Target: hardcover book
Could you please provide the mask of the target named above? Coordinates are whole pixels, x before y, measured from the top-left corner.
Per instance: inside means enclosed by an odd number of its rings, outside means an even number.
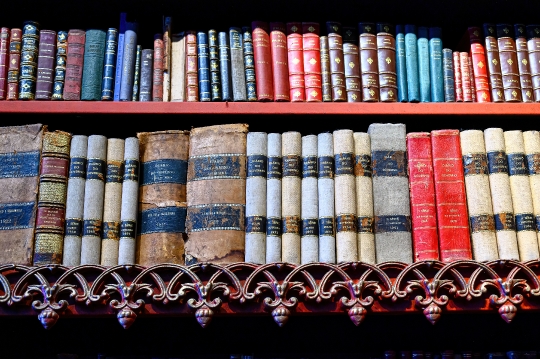
[[[118,33],[117,29],[113,28],[109,28],[107,31],[105,47],[105,57],[103,65],[103,78],[101,88],[101,100],[105,100],[109,101],[114,100],[114,87],[116,59]]]
[[[282,232],[282,149],[281,134],[277,133],[269,133],[268,138],[267,167],[266,174],[267,172],[266,213],[266,263],[277,262],[281,262]]]
[[[154,48],[153,61],[152,84],[152,101],[157,102],[163,102],[163,64],[164,46],[162,36],[161,34],[156,34],[154,37]],[[195,61],[197,64],[197,54],[195,51],[195,56],[192,57],[191,61]],[[197,68],[197,65],[194,67]],[[197,88],[198,90],[198,83]],[[195,42],[196,45],[196,39]],[[198,99],[198,93],[197,96]]]
[[[219,48],[220,72],[221,79],[222,99],[224,101],[232,101],[233,97],[232,95],[231,72],[231,61],[230,56],[229,37],[227,32],[219,32],[218,36]]]
[[[199,100],[198,79],[197,62],[197,42],[196,33],[192,31],[188,31],[186,34],[186,96],[187,102],[198,102]],[[154,66],[156,66],[156,52],[154,55]],[[159,49],[159,43],[155,43],[155,49]],[[154,79],[154,85],[156,83]],[[154,78],[155,78],[156,74],[155,73]],[[225,101],[225,96],[223,98]],[[223,66],[220,68],[223,69]],[[222,83],[223,85],[223,78]]]
[[[359,23],[358,27],[360,35],[360,63],[362,92],[362,97],[364,102],[378,102],[380,98],[379,89],[379,81],[377,45],[376,27],[374,23]]]
[[[153,59],[154,49],[143,49],[141,55],[141,64],[139,94],[139,101],[144,102],[148,102],[153,100],[152,98],[153,68]],[[176,85],[175,87],[174,77],[173,78],[173,84],[172,91],[173,101],[175,101],[175,93]],[[174,70],[172,75],[174,76]],[[174,50],[174,43],[173,48]]]
[[[515,24],[514,27],[515,42],[517,53],[518,66],[522,96],[523,102],[534,102],[533,87],[531,73],[531,65],[529,62],[529,53],[527,43],[527,39],[526,28],[524,24]]]
[[[14,28],[11,30],[11,34],[9,46],[9,65],[7,75],[7,91],[6,100],[17,100],[19,92],[19,70],[21,54],[21,47],[22,29]]]
[[[120,88],[120,101],[131,101],[132,99],[135,65],[136,58],[137,40],[136,23],[128,23],[126,28],[124,42],[124,48],[122,66],[122,76]]]
[[[488,70],[484,46],[481,37],[481,29],[478,27],[469,27],[468,29],[470,45],[470,50],[474,77],[474,81],[476,92],[476,96],[477,102],[491,102],[491,97],[489,85]]]
[[[331,77],[332,93],[332,101],[337,102],[342,102],[347,101],[347,93],[345,83],[345,65],[343,49],[343,41],[341,32],[342,28],[340,23],[336,22],[327,22],[326,24],[328,36],[330,64]]]
[[[321,74],[320,51],[319,28],[319,24],[312,22],[302,22],[302,31],[303,53],[305,96],[307,102],[322,102],[322,79]]]
[[[37,69],[39,42],[39,23],[32,21],[27,21],[23,23],[22,43],[19,79],[19,100],[35,100],[35,89],[37,73]]]
[[[460,53],[456,51],[454,51],[452,55],[453,59],[454,76],[455,90],[455,96],[456,102],[462,102],[464,101],[464,97],[462,83],[462,79],[460,59]]]
[[[405,51],[405,58],[407,78],[408,102],[419,102],[420,100],[419,67],[418,49],[417,40],[417,30],[415,25],[405,25],[404,33]]]
[[[332,133],[320,133],[317,140],[318,146],[317,156],[318,188],[318,207],[319,261],[326,263],[336,263],[335,217],[335,206],[334,159],[334,152],[333,137]]]
[[[355,28],[345,27],[343,29],[344,34],[343,39],[343,48],[345,67],[344,65],[345,79],[345,85],[347,93],[347,102],[362,102],[362,87],[360,73],[360,64],[358,42],[359,37]]]
[[[504,92],[502,78],[501,66],[498,43],[496,36],[496,28],[495,24],[484,23],[483,26],[483,33],[485,41],[485,45],[487,65],[487,69],[489,77],[489,84],[491,92],[491,96],[492,102],[504,102]]]
[[[397,94],[398,92],[396,56],[396,49],[395,30],[393,25],[386,23],[377,23],[377,44],[380,97],[380,102],[396,102],[398,98]]]
[[[292,22],[286,24],[287,28],[287,39],[288,61],[289,78],[290,96],[291,102],[305,102],[305,91],[304,72],[303,53],[302,26],[300,22]]]
[[[270,22],[270,45],[272,64],[274,98],[275,101],[290,101],[290,93],[288,77],[289,71],[288,72],[287,47],[287,39],[285,34],[286,32],[284,23],[274,22]]]
[[[461,79],[461,84],[463,96],[463,102],[473,102],[473,93],[471,85],[472,85],[471,81],[468,52],[459,52],[459,60]]]
[[[321,59],[320,57],[321,65],[322,87],[322,96],[324,102],[328,102],[332,101],[332,94],[331,77],[330,62],[329,51],[328,36],[320,36],[320,47]]]
[[[454,71],[453,62],[453,55],[451,49],[446,48],[442,50],[443,56],[443,64],[444,86],[444,98],[445,102],[456,102],[455,89]]]
[[[204,102],[211,101],[210,71],[209,49],[208,44],[208,35],[204,32],[197,32],[197,49],[198,67],[199,97],[199,101]]]
[[[210,71],[211,101],[221,101],[221,83],[219,61],[219,47],[217,34],[217,30],[209,30],[208,33],[209,55]]]
[[[269,34],[269,24],[261,21],[254,21],[252,24],[252,35],[254,50],[255,69],[256,77],[257,96],[259,101],[274,101],[272,70],[271,49]]]
[[[243,49],[243,45],[241,29],[232,27],[229,31],[231,63],[231,73],[232,95],[234,101],[246,101],[246,83],[244,62]],[[255,62],[255,69],[257,65]]]
[[[66,73],[67,53],[67,47],[68,33],[64,31],[58,31],[57,38],[57,45],[55,69],[54,83],[53,87],[52,100],[63,100],[63,93]]]
[[[405,38],[405,29],[403,25],[396,25],[396,67],[397,77],[398,99],[399,102],[408,102],[408,89],[407,72],[406,61]]]
[[[40,37],[37,70],[36,92],[35,99],[38,100],[50,100],[52,95],[54,76],[55,55],[56,49],[56,39],[57,35],[55,31],[49,30],[40,30]],[[0,42],[0,56],[2,51]]]
[[[441,38],[442,36],[442,31],[440,27],[429,27],[429,53],[430,75],[431,97],[431,102],[445,102],[443,63],[443,46]]]
[[[418,74],[420,94],[420,102],[431,102],[431,89],[430,66],[430,61],[429,32],[429,28],[425,27],[418,27],[417,47],[418,65]]]
[[[502,80],[504,91],[504,96],[505,102],[522,102],[522,97],[519,73],[519,66],[517,56],[516,45],[514,39],[514,30],[512,25],[508,24],[497,24],[496,28],[497,34],[497,39],[501,66]]]
[[[526,25],[527,39],[527,46],[529,57],[528,57],[530,66],[531,74],[532,88],[533,86],[534,102],[540,102],[540,25]]]
[[[319,250],[318,201],[318,183],[317,158],[318,144],[316,135],[308,135],[302,137],[302,153],[301,162],[302,166],[301,173],[302,178],[301,183],[301,228],[300,249],[301,253],[300,260],[301,264],[319,262]]]
[[[10,34],[11,32],[9,28],[3,27],[0,30],[0,100],[5,100],[7,92],[7,72],[9,65],[9,56]]]
[[[141,55],[142,49],[141,45],[137,45],[135,61],[134,76],[132,95],[132,101],[139,101],[140,80],[141,64]]]
[[[171,102],[184,102],[185,100],[186,75],[185,71],[186,57],[186,38],[184,32],[172,35],[172,41],[171,84]],[[141,77],[144,67],[144,49],[143,51],[143,62],[141,68]],[[141,87],[142,85],[142,76],[141,78]]]
[[[101,100],[101,90],[103,78],[103,63],[105,54],[106,34],[104,30],[93,30],[86,30],[86,38],[84,54],[84,64],[82,76],[81,100]]]
[[[118,36],[118,44],[116,62],[114,82],[114,101],[120,101],[120,94],[122,74],[123,65],[124,47],[124,42],[125,32],[127,28],[127,14],[124,12],[120,13],[120,18]]]
[[[75,29],[73,30],[69,30],[67,44],[67,53],[65,79],[63,97],[64,100],[69,100],[76,101],[80,100],[81,90],[81,84],[83,71],[85,44],[85,31]]]
[[[243,37],[243,45],[244,61],[245,71],[246,91],[247,101],[257,101],[256,84],[256,80],[254,58],[254,54],[252,36],[251,28],[246,26],[242,27]]]

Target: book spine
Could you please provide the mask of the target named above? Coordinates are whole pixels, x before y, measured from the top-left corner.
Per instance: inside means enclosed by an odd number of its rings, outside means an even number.
[[[9,52],[10,36],[11,32],[9,28],[2,27],[0,30],[0,100],[5,100],[7,96],[7,73],[9,65]]]
[[[407,145],[409,180],[411,208],[413,248],[414,252],[414,261],[431,260],[439,260],[439,247],[437,231],[437,218],[433,163],[432,148],[430,133],[421,132],[407,134]]]
[[[460,145],[459,130],[437,130],[431,132],[435,190],[436,196],[438,225],[440,256],[444,264],[457,260],[468,260],[472,259],[464,179],[464,173]]]
[[[456,102],[463,102],[464,98],[462,83],[462,78],[459,52],[455,51],[457,52],[453,52],[453,59],[455,90],[455,94]]]
[[[540,176],[538,176],[540,173],[540,133],[537,131],[523,131],[524,152],[527,160],[529,180],[530,184],[533,207],[533,213],[535,217],[535,227],[537,234],[540,240]]]
[[[9,58],[9,63],[7,77],[7,91],[6,100],[17,100],[19,91],[18,92],[19,82],[19,70],[21,54],[21,44],[22,30],[14,27],[11,31],[10,43]]]
[[[498,44],[495,34],[495,27],[487,24],[484,27],[485,44],[487,65],[487,69],[489,76],[489,82],[491,93],[492,102],[504,102],[504,91],[502,78],[501,65]]]
[[[118,251],[118,265],[135,264],[136,250],[137,217],[139,186],[139,170],[140,166],[139,157],[139,140],[134,137],[130,137],[125,140],[125,148],[123,162],[124,166],[122,182],[121,202]]]
[[[408,101],[411,102],[419,102],[420,100],[419,68],[419,62],[416,29],[416,25],[405,25],[405,53],[406,67],[407,79]]]
[[[272,67],[271,54],[268,23],[258,21],[254,21],[252,24],[252,35],[254,50],[254,54],[256,78],[256,90],[259,101],[274,101],[272,74]]]
[[[131,101],[132,97],[134,78],[134,73],[137,42],[137,33],[133,30],[128,28],[125,32],[124,45],[124,49],[122,67],[122,75],[120,91],[120,101]]]
[[[430,67],[430,51],[428,37],[428,31],[429,31],[427,27],[418,27],[417,47],[418,63],[418,74],[420,94],[420,102],[431,102],[431,90]]]
[[[505,143],[503,130],[499,128],[488,128],[484,132],[489,177],[496,232],[499,257],[506,260],[515,260],[519,261],[518,241],[517,239],[512,198],[508,168],[508,162],[505,150]]]
[[[318,189],[318,205],[319,262],[330,263],[336,263],[335,217],[335,207],[334,202],[335,198],[334,167],[334,157],[333,134],[329,133],[319,133],[317,141],[318,146],[317,157],[318,181],[317,185]]]
[[[187,102],[198,102],[199,100],[198,80],[197,59],[197,38],[195,32],[188,32],[186,36],[186,94]],[[154,64],[156,64],[156,59],[154,58]],[[154,57],[157,55],[154,53]],[[222,84],[224,83],[222,79]],[[225,96],[223,98],[225,101]],[[223,69],[223,65],[221,68]]]
[[[70,149],[70,157],[69,170],[67,182],[67,187],[65,219],[65,234],[63,246],[63,257],[62,264],[66,266],[75,266],[80,265],[84,206],[87,158],[88,142],[88,137],[83,135],[76,135],[72,137]]]
[[[57,35],[55,31],[49,30],[40,30],[40,37],[37,70],[36,92],[35,99],[38,100],[50,100],[52,95],[54,71],[56,43],[56,39]],[[0,43],[0,60],[1,58],[1,45]]]
[[[282,217],[282,149],[281,134],[277,133],[269,133],[268,138],[267,167],[267,178],[266,206],[267,210],[266,215],[266,263],[281,262],[282,258],[281,252],[282,242],[282,227],[281,223]]]
[[[347,101],[347,93],[345,83],[345,65],[343,47],[343,40],[340,31],[341,24],[337,23],[327,23],[329,48],[330,63],[332,94],[332,101],[337,102]]]
[[[288,65],[287,38],[285,34],[285,23],[272,22],[269,24],[270,28],[270,45],[272,65],[273,85],[274,101],[290,101],[290,93],[288,77]]]
[[[103,210],[107,153],[107,138],[100,135],[93,135],[88,137],[88,145],[85,189],[82,238],[81,243],[81,257],[80,261],[81,265],[90,264],[100,264],[101,240],[101,235],[103,227]]]
[[[70,30],[68,34],[66,68],[63,98],[65,100],[69,100],[76,101],[80,100],[82,75],[83,69],[85,45],[85,31],[81,30]]]
[[[486,61],[486,56],[484,46],[481,40],[481,29],[477,27],[469,27],[468,29],[470,44],[470,49],[474,78],[474,82],[476,90],[476,94],[477,102],[491,102],[491,92],[489,87],[488,68]]]
[[[443,57],[444,91],[444,102],[456,102],[455,89],[454,71],[452,50],[447,48],[443,49]]]
[[[134,77],[133,87],[132,94],[132,101],[139,101],[140,93],[139,95],[140,85],[141,61],[141,55],[142,49],[141,45],[137,45],[136,52],[135,62]]]
[[[305,91],[303,53],[302,28],[301,23],[287,23],[287,38],[288,60],[289,80],[290,96],[291,102],[305,102]]]
[[[197,68],[198,72],[199,94],[199,101],[204,102],[211,101],[210,71],[209,55],[209,51],[207,34],[204,32],[197,32],[197,48],[198,66]]]
[[[504,140],[508,163],[508,169],[516,229],[519,252],[521,261],[527,261],[539,258],[537,231],[534,214],[534,208],[532,198],[532,192],[530,184],[527,158],[525,154],[525,148],[522,131],[504,131]]]
[[[463,98],[463,102],[473,102],[471,87],[470,73],[469,69],[468,56],[468,52],[460,52],[459,55],[460,69]]]
[[[171,102],[185,102],[186,75],[185,71],[186,65],[186,45],[185,43],[186,39],[184,34],[182,31],[181,33],[172,35],[172,42],[171,85]]]
[[[533,86],[532,82],[531,71],[531,66],[529,62],[529,56],[526,33],[525,25],[519,24],[514,25],[516,38],[515,39],[515,43],[517,52],[518,68],[523,102],[534,102]]]
[[[232,94],[234,101],[246,101],[246,85],[243,50],[242,32],[240,28],[230,28],[229,35],[230,43],[231,65],[231,72]]]
[[[138,207],[138,217],[136,247],[136,263],[145,266],[150,266],[162,263],[169,263],[184,264],[184,252],[186,212],[186,190],[189,135],[188,131],[163,131],[150,133],[138,133],[140,157],[140,173]]]
[[[246,89],[246,93],[247,101],[257,101],[256,84],[256,80],[254,60],[254,53],[253,46],[252,35],[250,27],[242,27],[243,35],[243,49],[244,57]]]
[[[322,81],[320,57],[320,48],[319,25],[318,23],[304,22],[302,25],[302,32],[303,30],[302,40],[304,72],[304,81],[306,102],[322,102]]]
[[[360,73],[359,54],[359,50],[357,45],[352,43],[344,43],[343,46],[344,60],[345,64],[344,68],[345,78],[345,86],[347,94],[347,102],[362,102],[361,82]]]
[[[282,205],[282,261],[287,263],[300,264],[301,260],[301,146],[301,135],[299,132],[291,131],[282,134],[282,197],[281,201]]]
[[[190,133],[190,156],[188,164],[187,189],[187,210],[186,227],[189,239],[186,244],[185,251],[186,265],[209,261],[220,264],[244,261],[245,237],[246,171],[246,144],[247,124],[233,124],[196,128],[192,129]],[[213,142],[214,146],[207,146]]]
[[[499,259],[495,229],[495,224],[487,166],[487,156],[485,148],[484,137],[483,132],[479,130],[467,130],[460,132],[460,140],[463,162],[469,219],[471,234],[471,238],[474,260],[481,262]]]
[[[230,52],[229,43],[229,38],[227,32],[219,32],[218,36],[219,46],[220,73],[221,78],[222,94],[222,101],[232,101],[231,68]]]
[[[389,261],[397,261],[407,263],[413,262],[409,192],[409,185],[406,162],[406,132],[404,124],[371,124],[368,129],[371,140],[371,157],[373,165],[373,193],[375,242],[377,263]]]
[[[157,102],[163,102],[163,56],[164,46],[161,34],[156,34],[154,38],[153,70],[152,75],[152,101]],[[190,60],[196,62],[197,58],[196,54]],[[195,69],[197,66],[195,63]]]
[[[126,13],[120,13],[120,21],[119,26],[117,54],[115,70],[114,91],[113,93],[114,97],[114,101],[120,101],[120,94],[122,74],[123,65],[124,47],[124,43],[126,27],[127,24],[126,19]]]
[[[54,83],[52,93],[52,100],[63,100],[63,95],[65,80],[66,73],[67,53],[67,47],[68,33],[64,31],[58,31],[57,38],[57,45],[55,69]]]
[[[531,79],[533,88],[534,100],[536,102],[540,102],[540,38],[535,32],[535,35],[528,39],[527,44],[529,60],[531,72]],[[540,26],[538,29],[540,34]]]
[[[400,102],[408,102],[408,87],[406,58],[405,41],[405,36],[404,29],[403,25],[396,25],[396,66],[397,78],[398,100]]]
[[[431,102],[445,102],[443,59],[443,46],[441,38],[441,29],[436,27],[429,28],[429,56],[430,74],[431,96]]]
[[[266,218],[267,212],[267,170],[268,134],[261,132],[249,132],[247,135],[247,165],[246,182],[245,239],[245,261],[258,264],[262,264],[266,263],[266,236],[267,222]]]
[[[163,102],[171,102],[171,81],[172,59],[172,21],[171,17],[163,17],[163,30],[164,52],[164,62],[163,85]]]
[[[45,133],[43,139],[37,214],[36,219],[36,230],[34,248],[33,265],[61,264],[62,260],[66,198],[66,192],[68,172],[71,134],[59,131]],[[56,37],[56,33],[52,36],[53,42]]]
[[[86,35],[84,58],[84,64],[82,77],[81,96],[81,100],[100,100],[101,96],[101,88],[103,77],[103,64],[105,53],[106,32],[102,30],[87,30]]]
[[[359,38],[360,48],[360,65],[361,71],[362,97],[364,102],[378,102],[380,99],[379,84],[379,69],[377,47],[377,35],[370,33],[361,33]]]
[[[114,85],[115,67],[116,61],[117,41],[118,33],[117,29],[113,28],[109,28],[106,35],[105,54],[103,66],[103,77],[101,87],[101,101],[110,101],[114,99]]]
[[[353,134],[354,140],[354,150],[355,156],[354,167],[356,194],[356,220],[358,256],[359,261],[372,264],[376,264],[376,259],[375,240],[373,228],[374,219],[373,216],[373,198],[371,148],[371,142],[368,133],[357,132]]]
[[[150,49],[143,49],[141,55],[141,69],[140,82],[139,101],[143,102],[147,102],[152,101],[152,94],[153,72],[153,58],[154,50]],[[174,90],[173,95],[174,97]]]
[[[302,136],[302,144],[301,173],[302,177],[301,184],[301,239],[300,243],[301,255],[301,264],[318,262],[319,258],[318,203],[318,171],[317,158],[318,144],[316,135]]]
[[[320,36],[321,62],[322,94],[323,102],[332,102],[332,90],[331,77],[330,62],[329,51],[328,36]]]
[[[506,26],[501,25],[497,25],[497,38],[501,67],[502,79],[504,91],[504,96],[505,102],[522,102],[521,90],[519,74],[519,67],[517,56],[516,45],[514,39],[510,36],[506,36],[514,31],[509,30],[510,25]]]
[[[221,81],[220,77],[219,56],[219,48],[217,34],[216,30],[208,30],[209,51],[210,71],[211,101],[221,101]]]
[[[380,98],[380,102],[396,102],[398,98],[397,95],[398,91],[396,59],[396,40],[392,34],[384,32],[378,32],[377,35],[378,70],[379,74]]]
[[[476,91],[476,87],[474,77],[474,75],[472,61],[471,55],[467,57],[469,74],[470,88],[471,92],[472,102],[478,102],[477,100]]]
[[[39,24],[32,21],[23,22],[21,58],[19,78],[19,100],[35,100],[35,88],[37,76],[38,48],[39,50]]]
[[[170,83],[171,79],[170,75],[170,71],[165,71],[164,69],[163,74],[163,95],[162,102],[170,102],[170,95],[171,97],[170,88]]]

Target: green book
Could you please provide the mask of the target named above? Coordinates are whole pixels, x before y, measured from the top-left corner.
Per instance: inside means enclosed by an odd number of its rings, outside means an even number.
[[[101,100],[101,86],[103,78],[103,65],[105,53],[106,31],[93,29],[86,32],[86,38],[82,81],[81,96],[81,100]]]

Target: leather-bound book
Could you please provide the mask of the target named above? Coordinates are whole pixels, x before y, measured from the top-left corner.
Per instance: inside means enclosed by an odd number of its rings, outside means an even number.
[[[303,50],[302,27],[301,22],[292,22],[286,24],[287,30],[288,67],[289,71],[289,78],[290,96],[291,102],[305,102],[305,96],[304,68],[303,59]]]
[[[497,24],[496,26],[498,47],[501,66],[502,79],[504,91],[504,96],[505,102],[522,102],[521,86],[520,84],[519,69],[513,26],[509,24]]]
[[[101,96],[101,88],[103,77],[103,64],[105,52],[106,33],[102,30],[94,30],[86,30],[86,38],[84,54],[84,64],[82,77],[81,100],[100,100]]]
[[[65,31],[58,31],[57,37],[55,71],[54,82],[52,96],[51,100],[63,100],[63,94],[65,79],[66,72],[67,54],[67,47],[68,33]]]
[[[208,33],[209,58],[210,70],[210,76],[211,98],[212,101],[221,101],[221,83],[219,63],[219,50],[218,39],[216,30],[209,30]]]
[[[540,102],[540,25],[526,25],[527,37],[527,42],[529,65],[530,63],[531,76],[534,98],[534,102]]]
[[[304,76],[305,94],[306,102],[322,102],[322,83],[321,70],[320,55],[319,24],[312,22],[303,22],[302,25],[303,58],[304,70]]]
[[[62,264],[62,259],[64,236],[64,224],[66,201],[67,179],[69,167],[69,161],[71,134],[63,131],[45,132],[43,139],[37,214],[36,219],[36,230],[34,248],[33,265]],[[55,40],[56,35],[52,38]]]
[[[469,66],[468,53],[466,52],[459,52],[459,59],[461,79],[461,84],[463,96],[463,102],[473,102],[471,83],[470,70]]]
[[[335,222],[335,207],[334,158],[333,133],[320,133],[317,140],[318,148],[317,155],[318,169],[317,167],[318,177],[318,212],[319,236],[319,261],[326,263],[336,263],[336,257]]]
[[[44,128],[41,124],[7,127],[0,127],[0,186],[1,190],[0,195],[0,264],[19,264],[28,266],[32,265],[32,256],[34,249],[34,232],[36,219],[38,196],[40,161]]]
[[[120,90],[120,101],[131,101],[132,97],[134,78],[134,73],[136,57],[137,41],[136,23],[128,23],[125,33],[124,44],[124,49],[122,67],[122,76]]]
[[[122,184],[119,240],[118,255],[118,264],[136,264],[136,242],[138,207],[139,177],[140,162],[139,159],[139,140],[134,137],[130,137],[125,140],[124,165]]]
[[[171,86],[172,64],[172,18],[168,16],[163,16],[163,30],[164,52],[164,67],[163,102],[171,102]]]
[[[429,59],[430,75],[431,97],[431,102],[445,102],[443,60],[443,46],[441,38],[442,36],[442,29],[439,27],[429,27]]]
[[[231,69],[230,53],[229,42],[229,37],[227,32],[219,32],[218,35],[219,50],[220,68],[221,83],[222,93],[222,101],[232,101]]]
[[[301,183],[301,231],[300,246],[301,254],[300,259],[301,264],[318,262],[319,254],[318,195],[318,178],[317,163],[318,139],[316,135],[308,135],[302,137],[302,156],[301,161],[302,165],[301,174],[302,178]]]
[[[185,102],[185,91],[186,75],[185,71],[186,55],[186,40],[184,32],[180,32],[172,35],[172,48],[171,79],[171,102]],[[144,55],[143,60],[142,66],[144,66]],[[141,70],[141,77],[142,75],[142,68]]]
[[[405,54],[407,78],[408,102],[419,102],[420,100],[419,68],[418,47],[417,42],[417,30],[416,25],[405,25],[404,34],[405,32]]]
[[[271,47],[269,35],[269,28],[268,23],[260,21],[254,21],[252,24],[252,35],[254,50],[254,54],[256,78],[257,96],[259,101],[274,101],[273,86],[272,66],[271,55]]]
[[[433,159],[430,133],[426,132],[415,132],[407,134],[407,145],[409,180],[411,208],[413,246],[414,256],[414,261],[429,260],[438,260],[439,256],[437,226],[437,216],[435,192],[433,172]]]
[[[405,38],[405,30],[404,25],[396,25],[396,68],[397,76],[398,98],[398,102],[408,102],[408,89],[407,72],[406,61]]]
[[[377,23],[377,44],[380,97],[380,102],[396,102],[398,97],[397,94],[397,81],[396,58],[396,41],[394,37],[395,31],[393,24],[383,23]]]
[[[236,26],[229,29],[231,68],[231,75],[232,93],[233,101],[246,101],[246,85],[244,61],[243,50],[243,41],[242,30]]]
[[[267,172],[266,213],[266,254],[265,263],[277,262],[281,262],[282,232],[282,147],[281,134],[277,133],[268,133]]]
[[[477,102],[491,102],[491,92],[489,86],[488,68],[486,60],[486,56],[483,42],[481,38],[482,34],[482,30],[478,27],[469,27],[468,30],[473,71]]]
[[[289,263],[297,264],[301,264],[301,206],[302,202],[301,193],[301,177],[302,173],[301,166],[301,153],[302,147],[301,134],[296,131],[289,131],[282,134],[282,189],[281,193],[282,215],[282,261]]]
[[[199,102],[198,78],[197,63],[198,63],[197,56],[197,39],[195,31],[188,31],[186,34],[186,96],[187,102]],[[154,58],[154,65],[156,63],[156,59]],[[156,53],[154,53],[155,58]],[[223,65],[221,68],[223,69]],[[156,50],[156,43],[155,48]]]
[[[142,46],[137,44],[135,61],[134,76],[133,86],[132,97],[132,101],[139,101],[140,81],[141,64]]]
[[[189,138],[189,131],[163,131],[148,133],[138,133],[140,154],[139,207],[139,213],[137,231],[137,238],[136,263],[145,266],[150,266],[162,263],[169,263],[184,264],[185,221],[186,217],[186,184]]]
[[[21,52],[21,46],[22,30],[17,28],[12,28],[11,33],[9,47],[9,62],[7,76],[7,91],[6,100],[18,100],[19,71]]]
[[[533,87],[531,73],[531,65],[529,61],[529,54],[527,40],[526,28],[524,24],[515,24],[514,27],[515,42],[517,53],[518,66],[523,102],[534,102]]]
[[[103,77],[101,87],[101,100],[108,101],[112,101],[114,98],[114,81],[116,61],[118,30],[114,28],[109,28],[106,35],[105,50],[105,57],[103,63]]]
[[[139,102],[147,102],[152,101],[152,95],[153,73],[153,59],[154,49],[144,49],[141,53],[141,63],[139,95]],[[173,99],[174,101],[175,87],[173,82],[173,92],[172,90]]]
[[[347,101],[347,93],[345,83],[345,67],[346,65],[344,59],[343,47],[342,28],[341,23],[337,22],[327,22],[326,24],[328,36],[330,64],[331,77],[332,93],[332,101],[339,102]]]
[[[380,98],[379,91],[379,82],[377,44],[377,40],[375,23],[365,23],[363,22],[358,24],[358,27],[360,35],[359,41],[360,47],[360,65],[362,89],[362,97],[364,102],[378,102]]]
[[[434,178],[437,208],[440,258],[445,264],[456,260],[472,259],[466,198],[459,132],[458,130],[436,130],[431,132]]]
[[[66,68],[63,98],[65,100],[73,100],[77,101],[80,100],[82,76],[84,59],[85,43],[85,31],[76,29],[71,29],[68,34]]]
[[[420,102],[431,102],[431,88],[430,67],[429,36],[429,28],[425,27],[418,27],[417,43],[418,65],[418,74],[420,94]]]
[[[153,64],[152,87],[152,101],[157,102],[163,102],[163,56],[164,46],[162,36],[161,34],[156,34],[154,37],[154,47]],[[189,60],[197,62],[196,52],[194,58]]]
[[[186,227],[188,235],[188,240],[186,244],[185,256],[186,266],[199,262],[228,263],[244,261],[245,236],[246,172],[246,136],[249,127],[245,124],[229,124],[191,129],[187,181],[187,212]]]
[[[288,54],[287,47],[286,28],[284,23],[278,22],[272,22],[269,24],[270,28],[270,44],[272,64],[273,85],[274,101],[290,101],[290,91],[288,77],[289,72],[288,69]]]
[[[208,42],[208,35],[204,32],[197,32],[197,47],[198,67],[199,97],[199,101],[204,102],[211,101],[210,71],[209,53]]]
[[[54,77],[55,54],[56,50],[56,39],[57,35],[55,31],[51,30],[40,30],[40,37],[37,70],[36,92],[35,99],[38,100],[51,100],[52,92]],[[0,61],[1,59],[1,43],[0,45]]]
[[[455,89],[454,71],[453,62],[453,55],[451,49],[446,48],[442,50],[443,58],[443,65],[444,101],[447,102],[456,102]]]
[[[118,36],[118,44],[116,62],[114,82],[114,101],[120,101],[120,94],[122,74],[123,63],[124,49],[125,32],[127,28],[127,14],[123,11],[120,15],[119,29]]]
[[[2,27],[0,30],[0,100],[5,100],[7,93],[7,75],[9,55],[9,50],[10,34],[11,32],[9,28]]]
[[[39,50],[39,23],[32,21],[27,21],[23,23],[22,43],[19,79],[19,100],[35,100],[35,88],[37,76],[38,48]]]
[[[247,101],[257,101],[256,84],[256,80],[254,58],[254,54],[252,36],[251,28],[246,26],[242,27],[243,37],[243,44],[244,64],[245,70],[246,92]]]
[[[463,102],[464,98],[462,84],[462,78],[460,60],[460,54],[458,51],[454,51],[452,55],[453,61],[454,74],[455,92],[455,96],[456,102]]]
[[[486,54],[488,76],[492,102],[504,102],[504,92],[502,79],[501,66],[498,43],[496,35],[496,28],[495,24],[485,23],[483,26],[483,32]]]
[[[332,102],[332,92],[331,77],[330,62],[329,51],[328,36],[321,36],[320,39],[321,63],[322,88],[322,96],[324,102]]]
[[[362,102],[362,86],[360,74],[360,65],[358,41],[358,34],[355,28],[351,27],[343,27],[343,44],[345,81],[347,96],[347,102]]]
[[[468,63],[469,75],[470,87],[472,100],[473,102],[477,102],[476,89],[474,78],[474,74],[473,70],[472,59],[470,55],[468,55],[467,59]]]

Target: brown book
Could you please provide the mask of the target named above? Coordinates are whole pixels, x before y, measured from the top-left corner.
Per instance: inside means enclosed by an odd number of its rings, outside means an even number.
[[[67,55],[65,81],[63,96],[64,100],[74,100],[76,101],[80,100],[81,94],[81,86],[83,69],[86,33],[82,30],[69,30],[68,36]]]
[[[540,102],[540,25],[528,25],[526,26],[528,42],[527,43],[531,73],[531,77],[535,102]]]
[[[496,28],[494,24],[487,23],[483,25],[484,29],[485,44],[489,82],[492,102],[504,102],[504,91],[502,81],[502,77],[500,60],[498,44],[496,36]]]
[[[154,37],[154,53],[153,72],[153,76],[152,97],[153,101],[161,102],[163,101],[164,85],[164,42],[161,34],[156,34]]]
[[[529,53],[527,44],[526,29],[525,25],[521,24],[514,24],[515,36],[515,41],[517,53],[519,76],[523,102],[534,102],[533,88],[531,74],[531,69],[529,61]]]
[[[358,24],[360,36],[360,64],[361,74],[362,92],[363,102],[379,102],[379,78],[378,65],[377,40],[375,24],[373,23],[360,23]]]
[[[362,85],[360,77],[359,49],[358,44],[358,37],[356,29],[352,27],[344,27],[343,30],[344,31],[343,44],[344,60],[345,64],[344,68],[345,76],[345,84],[347,95],[347,102],[362,102]]]
[[[192,31],[186,32],[186,92],[187,102],[196,102],[199,100],[198,89],[198,69],[197,46],[197,42],[196,33]]]
[[[497,24],[497,40],[498,44],[504,94],[504,98],[506,102],[522,102],[521,88],[519,74],[517,54],[514,36],[513,26],[506,24]]]
[[[186,244],[186,265],[202,262],[225,263],[240,262],[244,261],[245,236],[246,168],[246,145],[248,126],[244,124],[231,124],[197,128],[192,129],[190,137],[188,173],[187,180],[187,212],[186,227],[188,235],[188,240]]]
[[[378,63],[380,94],[380,102],[397,102],[397,83],[396,60],[396,50],[394,25],[385,23],[377,23],[377,41]]]
[[[323,102],[332,102],[332,94],[331,77],[330,64],[329,51],[328,36],[321,36],[320,39],[321,68],[322,84]]]
[[[21,48],[22,30],[14,27],[11,31],[9,50],[9,59],[7,77],[7,89],[6,100],[17,100],[19,92],[19,72],[21,53]]]
[[[341,33],[341,24],[337,22],[327,22],[326,24],[327,28],[329,47],[332,93],[332,101],[337,102],[342,102],[347,101],[347,94],[345,84],[345,67],[343,48],[343,41]]]

